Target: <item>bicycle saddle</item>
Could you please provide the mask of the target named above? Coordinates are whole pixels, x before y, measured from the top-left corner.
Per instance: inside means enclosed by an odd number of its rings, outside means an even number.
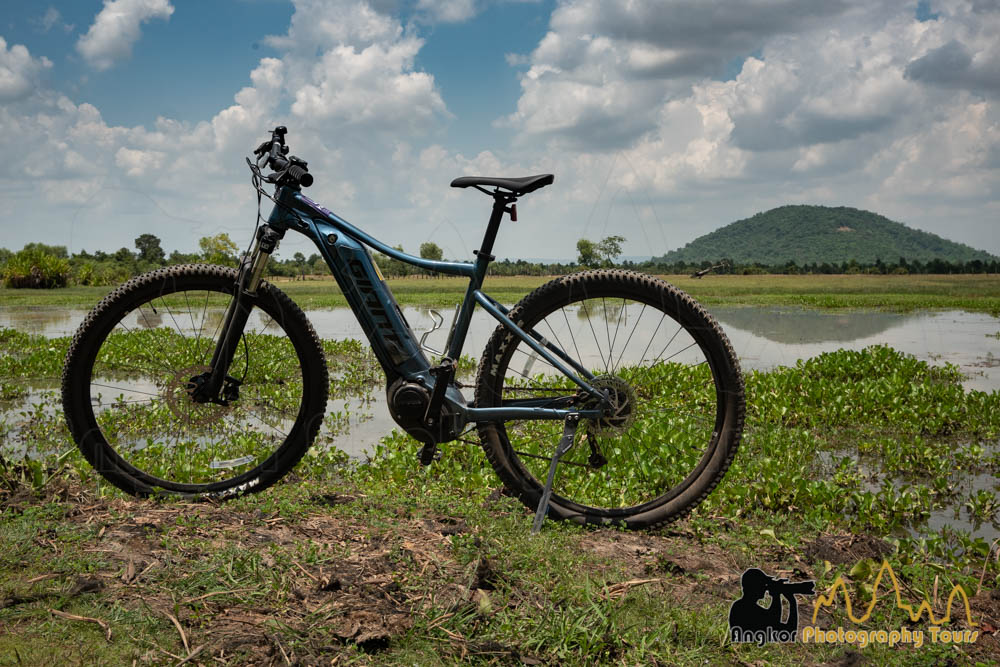
[[[454,179],[451,183],[451,187],[464,188],[472,186],[494,186],[511,191],[517,197],[534,191],[554,182],[554,174],[541,174],[532,176],[517,178],[511,178],[468,176]]]

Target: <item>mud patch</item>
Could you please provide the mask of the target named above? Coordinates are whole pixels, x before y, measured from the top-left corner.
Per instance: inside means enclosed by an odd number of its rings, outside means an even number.
[[[867,535],[834,535],[821,535],[814,541],[806,544],[803,550],[805,558],[814,562],[828,561],[832,564],[854,564],[864,559],[879,561],[891,555],[896,550],[890,543],[875,537]]]
[[[46,575],[48,591],[9,591],[0,596],[0,609],[101,591],[104,600],[127,609],[150,612],[174,623],[190,652],[197,648],[199,660],[262,664],[311,663],[321,655],[329,657],[351,644],[368,653],[382,651],[412,627],[414,618],[431,609],[466,604],[479,589],[496,583],[497,577],[485,559],[476,573],[473,589],[459,583],[470,581],[470,568],[455,561],[450,536],[470,530],[464,521],[443,515],[428,519],[393,520],[391,533],[378,532],[362,520],[334,514],[328,508],[353,502],[357,496],[336,493],[320,494],[309,499],[317,509],[293,518],[208,503],[162,503],[126,499],[99,500],[77,490],[65,513],[65,522],[93,531],[84,552],[94,555],[98,566],[83,579],[64,571]],[[40,499],[21,493],[4,498],[7,512],[38,503]],[[191,656],[153,651],[142,657],[154,663],[184,659]],[[177,600],[177,580],[198,580],[184,589],[187,595]]]

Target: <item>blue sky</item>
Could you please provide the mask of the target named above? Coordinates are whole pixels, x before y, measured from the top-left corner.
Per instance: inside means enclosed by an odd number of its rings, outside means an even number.
[[[990,3],[751,0],[736,5],[720,0],[619,1],[615,0],[327,0],[76,0],[72,2],[8,3],[0,23],[0,145],[4,152],[0,246],[15,248],[36,239],[86,249],[127,247],[145,231],[160,236],[166,249],[194,250],[199,237],[224,231],[242,244],[252,230],[254,201],[242,158],[278,123],[287,125],[292,151],[309,161],[317,182],[308,194],[386,241],[414,251],[425,240],[438,242],[450,257],[466,258],[478,242],[489,206],[484,197],[447,188],[452,177],[470,174],[512,176],[555,172],[556,183],[521,202],[521,222],[501,231],[499,256],[572,258],[577,238],[625,235],[627,256],[659,255],[729,222],[789,202],[865,208],[921,229],[1000,254],[1000,112],[1000,10]],[[311,251],[304,241],[288,239],[281,252]]]

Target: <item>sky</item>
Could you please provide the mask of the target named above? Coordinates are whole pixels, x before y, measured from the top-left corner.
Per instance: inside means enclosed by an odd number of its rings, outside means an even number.
[[[224,232],[244,247],[253,230],[257,204],[244,159],[278,125],[286,125],[291,152],[308,161],[316,182],[305,193],[383,241],[415,253],[422,242],[436,242],[450,259],[470,259],[485,230],[491,200],[477,192],[448,187],[458,175],[521,176],[553,172],[555,183],[519,200],[519,221],[503,225],[494,252],[498,257],[573,259],[577,239],[622,235],[624,256],[658,256],[732,221],[788,203],[868,209],[905,224],[1000,255],[1000,3],[996,0],[821,0],[657,0],[204,0],[83,0],[23,3],[4,0],[0,28],[0,246],[16,250],[32,240],[68,246],[71,251],[132,247],[140,233],[156,234],[166,250],[195,251],[200,237]],[[309,240],[289,233],[278,255],[313,252]]]

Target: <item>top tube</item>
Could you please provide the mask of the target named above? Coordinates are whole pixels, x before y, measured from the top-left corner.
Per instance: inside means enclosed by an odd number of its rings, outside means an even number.
[[[391,247],[366,233],[306,196],[299,191],[293,191],[283,188],[284,192],[279,195],[278,200],[285,199],[285,192],[292,192],[292,203],[293,207],[306,213],[311,217],[318,215],[341,231],[358,241],[367,245],[390,257],[415,266],[437,273],[462,276],[472,278],[476,275],[476,264],[467,262],[455,262],[431,260],[408,254]]]

